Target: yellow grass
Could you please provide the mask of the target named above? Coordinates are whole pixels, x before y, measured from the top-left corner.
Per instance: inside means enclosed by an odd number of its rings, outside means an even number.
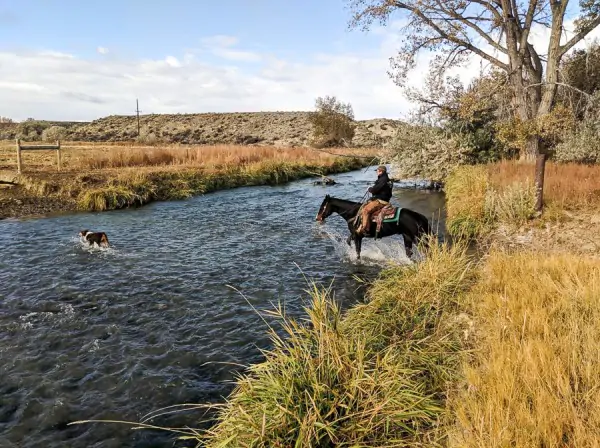
[[[59,172],[56,167],[56,151],[23,151],[23,174],[20,178],[21,185],[32,195],[45,196],[49,193],[75,204],[80,209],[98,211],[140,205],[156,200],[182,199],[194,195],[227,188],[256,185],[272,185],[318,174],[323,175],[360,168],[377,160],[357,156],[374,155],[375,150],[337,148],[326,151],[319,151],[307,148],[292,148],[225,145],[206,146],[176,145],[157,147],[134,145],[126,146],[85,143],[68,143],[63,146],[63,169]],[[15,146],[5,142],[0,148],[0,170],[16,171]]]
[[[324,151],[318,151],[308,148],[291,148],[260,146],[222,145],[205,146],[197,145],[174,145],[159,147],[136,145],[119,145],[100,143],[67,142],[62,145],[62,158],[64,171],[74,171],[137,167],[200,167],[211,170],[218,170],[227,166],[247,166],[259,162],[271,161],[276,162],[300,162],[309,164],[330,163],[336,158],[335,154],[341,154],[345,156],[366,155],[375,155],[375,150],[339,148]],[[33,173],[43,171],[51,172],[56,170],[56,151],[23,151],[22,158],[25,173]],[[1,142],[0,147],[0,170],[16,170],[16,152],[14,142]]]
[[[600,166],[596,165],[589,166],[571,163],[563,164],[550,162],[546,163],[544,197],[546,203],[553,203],[562,208],[572,209],[581,207],[596,206],[600,201]],[[534,181],[535,165],[530,163],[520,163],[516,161],[504,161],[499,163],[488,165],[491,184],[500,187],[506,186],[517,182]]]
[[[535,193],[534,181],[535,165],[530,163],[522,163],[515,161],[504,161],[499,163],[475,166],[462,166],[455,169],[447,179],[446,188],[448,218],[447,223],[448,231],[455,237],[477,238],[488,233],[496,223],[515,226],[521,226],[527,221],[534,217]],[[560,164],[549,162],[546,167],[544,191],[544,217],[550,219],[561,218],[564,210],[571,210],[596,208],[600,207],[600,167],[571,164]]]
[[[464,367],[465,386],[453,399],[450,408],[457,420],[450,431],[450,446],[491,448],[496,447],[600,447],[600,284],[600,262],[568,254],[548,256],[536,253],[522,252],[514,255],[493,252],[487,262],[482,280],[471,296],[474,325],[477,336],[474,355]]]

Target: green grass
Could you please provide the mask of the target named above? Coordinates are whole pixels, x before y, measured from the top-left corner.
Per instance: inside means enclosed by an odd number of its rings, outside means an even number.
[[[354,158],[340,158],[327,165],[309,165],[305,163],[270,161],[239,167],[228,167],[216,172],[207,172],[201,169],[160,170],[160,168],[144,171],[130,170],[120,173],[103,184],[90,189],[82,188],[77,197],[78,207],[83,210],[99,211],[124,208],[146,204],[153,201],[184,199],[196,195],[224,189],[246,186],[275,185],[311,176],[316,172],[323,175],[357,169],[365,166],[365,161]]]
[[[273,349],[265,353],[266,361],[249,368],[246,374],[238,378],[236,387],[219,415],[218,422],[208,434],[196,437],[200,447],[302,447],[439,446],[443,437],[439,431],[448,385],[454,383],[460,365],[462,325],[458,318],[462,295],[474,282],[475,276],[463,246],[434,246],[427,259],[417,266],[389,268],[373,285],[367,303],[356,306],[344,317],[328,291],[312,287],[312,303],[306,310],[308,318],[303,322],[287,319],[280,310],[274,313],[281,320],[286,337],[282,338],[271,330]]]

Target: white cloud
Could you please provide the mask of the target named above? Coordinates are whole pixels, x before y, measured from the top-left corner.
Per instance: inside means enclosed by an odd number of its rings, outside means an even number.
[[[168,55],[155,59],[121,60],[112,52],[113,58],[100,60],[80,58],[55,52],[21,53],[0,52],[0,113],[21,120],[30,116],[47,119],[88,120],[112,114],[132,114],[138,97],[143,113],[235,112],[312,110],[316,96],[333,95],[353,105],[357,118],[398,117],[409,108],[401,92],[386,75],[390,53],[378,48],[369,55],[343,54],[317,55],[308,62],[279,59],[271,55],[254,53],[238,46],[237,38],[227,36],[217,36],[203,41],[203,51],[188,50],[179,56]],[[205,52],[208,44],[212,45],[212,54],[224,58],[222,62],[206,63]],[[251,70],[246,68],[246,62],[252,62]]]
[[[98,47],[97,48],[97,52],[100,54],[104,55],[109,53],[109,49],[105,47],[100,46]]]
[[[17,53],[0,50],[0,114],[20,120],[30,117],[61,120],[89,120],[113,114],[133,114],[136,98],[140,99],[140,108],[146,113],[241,112],[313,110],[315,97],[335,94],[340,100],[352,103],[357,120],[379,117],[401,118],[413,107],[388,76],[389,59],[399,47],[396,23],[389,27],[372,33],[380,39],[378,47],[364,53],[316,54],[307,61],[284,60],[268,54],[254,52],[240,46],[237,37],[220,35],[202,40],[200,50],[182,50],[181,56],[167,55],[154,59],[120,59],[112,51],[113,57],[101,60],[82,58],[56,51]],[[410,83],[419,86],[425,78],[430,57],[423,56],[410,76]],[[455,71],[465,82],[479,74],[480,58],[472,58],[469,64]],[[535,37],[536,47],[544,40],[543,29]],[[206,52],[223,60],[207,63]]]
[[[165,62],[171,67],[181,67],[181,64],[177,58],[172,56],[168,56],[165,58]]]

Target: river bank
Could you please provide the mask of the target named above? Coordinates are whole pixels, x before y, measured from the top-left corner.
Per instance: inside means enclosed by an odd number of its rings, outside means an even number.
[[[63,159],[66,168],[58,173],[53,165],[52,154],[27,155],[25,162],[26,169],[22,175],[16,175],[14,168],[9,171],[13,149],[6,148],[0,158],[0,166],[5,169],[0,174],[0,180],[4,181],[0,190],[0,218],[18,218],[74,211],[100,211],[136,207],[155,201],[181,199],[218,190],[245,186],[274,185],[312,176],[339,173],[369,166],[377,160],[374,150],[339,149],[328,152],[319,152],[304,148],[259,148],[230,146],[149,148],[145,147],[120,147],[78,144],[65,149]]]
[[[341,314],[325,291],[314,290],[312,306],[307,309],[310,325],[292,321],[286,322],[287,340],[274,339],[275,350],[268,353],[266,362],[252,367],[239,381],[212,430],[196,439],[205,446],[490,446],[596,446],[600,441],[599,425],[600,381],[595,373],[600,370],[597,321],[600,316],[600,264],[597,247],[582,249],[598,224],[599,197],[598,167],[549,164],[546,176],[546,212],[539,219],[533,216],[532,166],[507,162],[488,166],[464,167],[455,171],[446,184],[448,229],[455,239],[454,246],[433,247],[419,265],[390,267],[372,284],[365,302]],[[477,259],[467,255],[466,242],[477,241],[484,255]],[[557,238],[567,226],[572,230],[562,238],[574,238],[570,245]]]

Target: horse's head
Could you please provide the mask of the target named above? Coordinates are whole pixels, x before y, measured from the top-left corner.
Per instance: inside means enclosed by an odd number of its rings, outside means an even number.
[[[322,203],[316,216],[316,221],[323,223],[327,217],[328,217],[332,214],[331,203],[331,197],[330,195],[326,195],[326,196]]]

